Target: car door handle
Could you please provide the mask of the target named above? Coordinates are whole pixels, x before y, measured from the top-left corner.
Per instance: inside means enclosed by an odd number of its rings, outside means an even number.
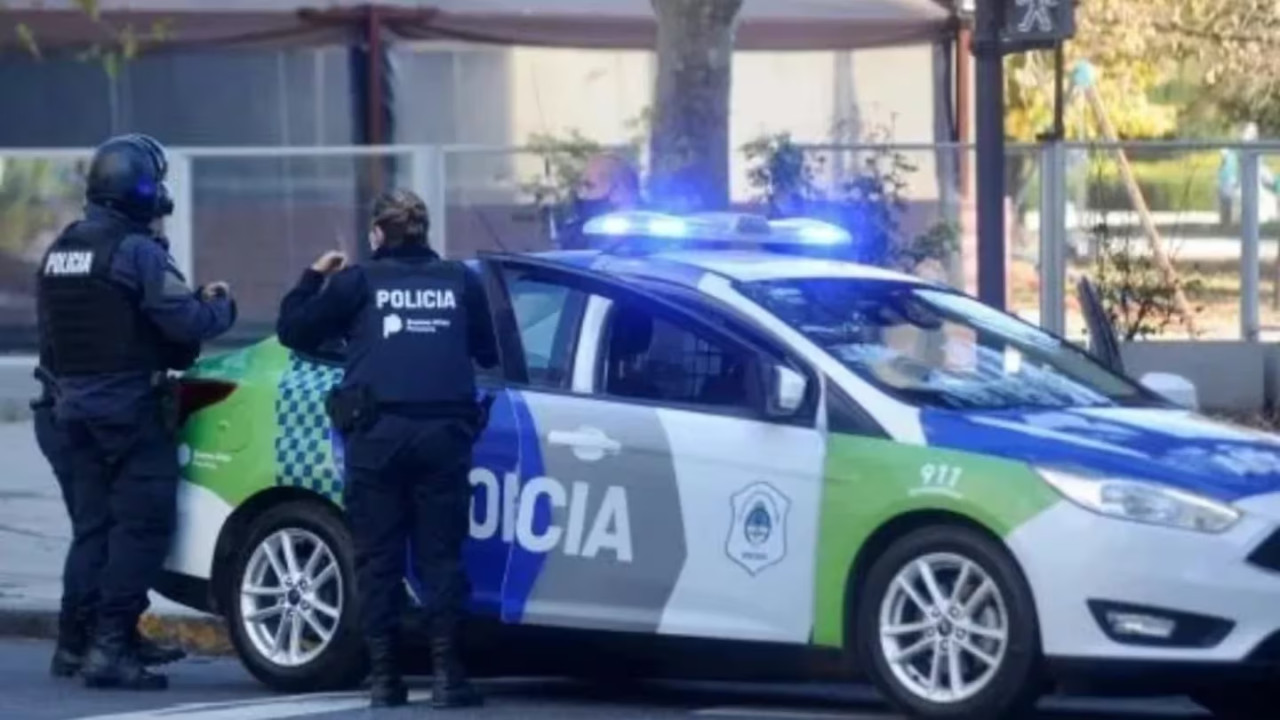
[[[556,430],[549,431],[547,435],[548,442],[553,445],[566,446],[573,448],[575,454],[582,460],[591,461],[602,459],[606,455],[613,455],[619,453],[621,449],[621,443],[613,439],[597,428],[582,427],[574,431]]]

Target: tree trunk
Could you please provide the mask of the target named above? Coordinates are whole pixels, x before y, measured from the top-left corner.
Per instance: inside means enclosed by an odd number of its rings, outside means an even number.
[[[651,0],[658,20],[657,47],[658,65],[650,155],[650,193],[664,210],[679,211],[728,209],[729,201],[729,110],[733,52],[738,14],[744,0]]]

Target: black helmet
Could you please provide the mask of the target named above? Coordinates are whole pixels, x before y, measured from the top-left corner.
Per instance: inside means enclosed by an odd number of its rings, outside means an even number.
[[[173,202],[164,183],[167,175],[168,165],[164,147],[152,137],[140,134],[130,134],[111,138],[98,147],[91,162],[87,180],[86,199],[92,203],[116,209],[134,219],[147,222],[173,213]]]

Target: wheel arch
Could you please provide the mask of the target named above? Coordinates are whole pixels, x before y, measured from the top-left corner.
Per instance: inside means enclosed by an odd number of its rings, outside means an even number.
[[[847,572],[844,593],[843,645],[846,649],[854,647],[854,624],[851,620],[858,611],[858,603],[864,599],[862,590],[875,559],[897,540],[921,528],[935,526],[951,526],[968,528],[982,533],[1008,549],[1002,538],[988,526],[969,516],[952,511],[939,509],[920,509],[898,515],[876,528],[858,550]]]
[[[210,602],[215,613],[222,615],[226,597],[228,577],[235,555],[254,521],[272,509],[288,503],[306,503],[325,508],[340,520],[344,520],[341,508],[327,496],[302,488],[286,486],[273,486],[252,496],[235,509],[224,524],[215,546],[210,587]]]

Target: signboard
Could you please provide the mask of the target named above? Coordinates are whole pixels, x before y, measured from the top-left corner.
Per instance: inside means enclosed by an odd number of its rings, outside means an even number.
[[[1075,33],[1075,0],[999,0],[1003,5],[1004,18],[1003,43],[1020,49],[1050,48],[1057,42],[1072,38]]]

